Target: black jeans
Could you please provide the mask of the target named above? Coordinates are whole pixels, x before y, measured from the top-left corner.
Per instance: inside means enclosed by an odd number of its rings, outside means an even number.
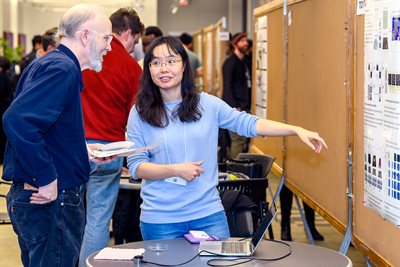
[[[71,189],[59,190],[57,199],[50,203],[42,205],[36,204],[30,204],[30,197],[34,191],[24,189],[23,183],[13,183],[7,197],[7,208],[9,213],[13,228],[18,237],[18,240],[21,251],[21,257],[24,267],[42,267],[46,266],[59,267],[74,267],[78,259],[84,230],[85,220],[85,212],[83,202],[84,185],[79,186]]]

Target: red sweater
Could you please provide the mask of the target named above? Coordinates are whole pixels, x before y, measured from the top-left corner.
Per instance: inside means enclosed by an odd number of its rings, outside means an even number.
[[[128,116],[135,99],[138,89],[140,76],[142,71],[140,67],[133,57],[129,55],[122,44],[117,38],[113,38],[111,45],[112,50],[106,54],[103,59],[103,66],[100,73],[90,70],[83,71],[83,80],[85,87],[81,94],[83,110],[86,139],[91,139],[107,141],[120,141],[125,140],[125,132]]]

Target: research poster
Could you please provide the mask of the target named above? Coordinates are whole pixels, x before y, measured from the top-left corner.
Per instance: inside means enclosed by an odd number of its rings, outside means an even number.
[[[364,202],[365,206],[377,211],[383,218],[393,223],[398,227],[400,226],[400,36],[400,1],[384,0],[371,0],[365,2],[364,49],[364,176]]]
[[[256,105],[255,103],[256,111],[256,115],[262,118],[267,118],[267,88],[268,66],[268,37],[267,16],[261,16],[256,20],[255,27],[257,36],[256,43],[256,74],[255,81]]]

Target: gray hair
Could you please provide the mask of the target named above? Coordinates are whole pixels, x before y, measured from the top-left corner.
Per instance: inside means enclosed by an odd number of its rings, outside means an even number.
[[[88,21],[96,18],[100,16],[106,16],[102,8],[97,5],[93,4],[76,4],[66,12],[61,19],[58,29],[58,34],[59,38],[66,37],[73,37],[75,33],[79,30],[79,27],[83,24]]]

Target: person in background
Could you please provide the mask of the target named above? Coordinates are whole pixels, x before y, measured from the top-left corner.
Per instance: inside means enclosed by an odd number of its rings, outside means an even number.
[[[39,52],[42,48],[42,36],[40,35],[35,35],[32,40],[32,51],[23,57],[24,65],[25,67],[29,65],[38,55],[38,50]]]
[[[223,93],[222,98],[226,103],[240,111],[250,112],[251,108],[251,69],[250,64],[246,59],[245,55],[248,49],[248,41],[245,33],[238,33],[233,36],[231,44],[233,48],[233,52],[225,61],[222,68],[223,82]],[[230,151],[230,158],[236,158],[239,153],[247,151],[248,142],[248,138],[237,134],[231,131],[229,134],[231,140]]]
[[[253,53],[253,43],[252,39],[248,39],[248,48],[246,52],[245,53],[245,58],[247,61],[250,71],[250,73],[252,73],[252,69]]]
[[[19,61],[12,62],[11,70],[12,74],[11,81],[11,87],[13,92],[15,92],[18,83],[22,73],[27,66],[34,60],[38,57],[39,57],[42,50],[42,36],[40,35],[35,35],[32,40],[32,48],[31,52],[26,55]]]
[[[132,109],[128,121],[128,139],[134,142],[137,148],[161,142],[159,146],[151,150],[128,156],[128,166],[133,179],[142,179],[141,195],[142,199],[140,224],[143,240],[181,238],[192,229],[201,230],[221,238],[230,237],[226,216],[216,187],[218,183],[217,150],[218,128],[224,128],[248,137],[265,136],[284,136],[295,135],[318,154],[326,145],[324,141],[318,134],[299,127],[260,118],[233,108],[217,97],[196,91],[190,69],[189,57],[184,47],[174,36],[158,37],[151,43],[145,55],[143,72],[135,105]]]
[[[150,44],[156,37],[153,35],[149,35],[147,36],[142,36],[142,44],[143,52],[145,53],[147,49]],[[143,59],[141,61],[143,64]],[[141,66],[142,68],[144,67],[142,66]]]
[[[250,61],[252,61],[252,55],[253,43],[252,39],[248,39],[248,48],[245,54],[246,58]]]
[[[147,48],[154,39],[163,35],[161,29],[156,26],[150,26],[146,27],[144,34],[141,39],[142,39],[142,44],[143,52],[145,53],[147,49]],[[142,69],[143,69],[143,62],[144,58],[143,58],[139,61],[138,62]]]
[[[0,117],[1,119],[4,113],[12,102],[13,94],[11,87],[9,76],[9,70],[11,65],[10,61],[6,58],[0,55]],[[6,143],[7,138],[4,132],[2,124],[0,122],[0,165],[3,164],[4,155]]]
[[[281,240],[292,241],[290,222],[290,220],[293,198],[293,193],[284,185],[282,188],[280,195],[281,211],[282,216],[281,219]],[[315,224],[315,211],[303,201],[303,206],[306,219],[312,235],[313,239],[319,241],[323,241],[324,237],[317,230]]]
[[[130,54],[138,63],[141,60],[143,60],[144,54],[142,46],[143,46],[141,37],[138,42],[135,46],[135,47],[134,51]]]
[[[13,183],[7,195],[7,207],[14,231],[18,237],[23,266],[75,266],[78,260],[85,223],[85,213],[83,197],[85,185],[89,177],[89,161],[84,132],[80,94],[83,87],[81,71],[87,69],[101,70],[103,57],[110,50],[111,32],[111,22],[99,6],[86,4],[72,6],[62,17],[59,25],[60,37],[60,44],[56,50],[30,64],[23,73],[17,87],[15,98],[3,117],[3,127],[8,138],[3,169],[3,179]]]
[[[194,79],[195,81],[196,77],[201,77],[202,73],[202,67],[201,62],[198,56],[192,51],[193,47],[193,37],[187,33],[182,33],[179,38],[179,39],[185,48],[187,53],[188,53],[190,65],[192,73]]]
[[[145,44],[143,44],[143,38],[141,38],[140,41],[136,47],[135,45],[135,49],[133,53],[132,53],[134,58],[138,61],[139,65],[143,61],[145,48]],[[157,37],[162,36],[163,34],[160,28],[156,26],[148,26],[145,31],[144,34],[144,36],[148,36],[149,38],[153,39]]]
[[[118,196],[112,218],[112,229],[114,238],[114,242],[116,245],[130,242],[141,241],[142,239],[140,232],[139,219],[140,210],[139,206],[141,202],[140,193],[141,192],[129,190],[119,190]],[[151,26],[146,28],[141,38],[142,42],[143,55],[151,42],[156,38],[155,35],[159,35],[162,36],[162,31],[157,27]],[[126,162],[125,160],[122,173],[129,176],[129,172],[126,166]],[[138,63],[142,69],[143,67],[143,57]],[[145,34],[149,32],[149,35]]]
[[[156,38],[162,36],[163,36],[163,32],[162,31],[159,27],[155,26],[148,26],[147,28],[146,26],[145,32],[145,36],[147,36],[154,35],[152,36]]]
[[[56,37],[58,29],[57,27],[53,27],[45,32],[45,33],[42,37],[42,51],[40,55],[41,56],[45,55],[46,53],[51,51],[55,49],[57,47],[58,43],[57,37]]]
[[[135,99],[142,70],[131,54],[144,29],[144,26],[135,10],[131,8],[120,8],[110,16],[114,38],[111,43],[112,49],[104,59],[102,71],[97,73],[89,70],[83,72],[83,79],[86,89],[81,93],[86,137],[88,143],[107,143],[125,140],[125,132],[129,113]],[[109,240],[109,226],[118,195],[120,178],[124,158],[119,157],[109,163],[98,165],[94,163],[90,163],[90,177],[86,187],[86,224],[80,256],[80,266],[86,266],[86,258],[94,252],[108,246]]]

